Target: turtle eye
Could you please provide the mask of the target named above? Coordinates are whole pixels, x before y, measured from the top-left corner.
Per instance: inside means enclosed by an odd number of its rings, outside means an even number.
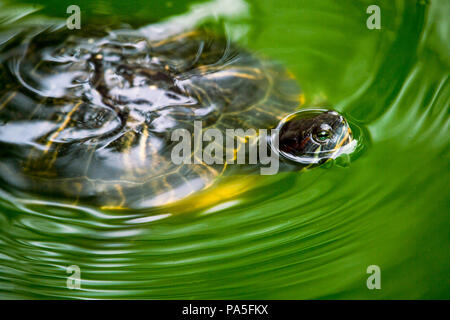
[[[315,135],[315,139],[320,142],[323,142],[329,139],[331,135],[331,133],[327,130],[321,130]]]

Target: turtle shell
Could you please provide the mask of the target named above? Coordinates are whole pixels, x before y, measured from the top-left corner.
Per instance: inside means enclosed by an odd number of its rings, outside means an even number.
[[[43,33],[2,50],[0,69],[0,177],[6,184],[23,190],[67,197],[71,199],[91,201],[105,207],[122,208],[126,207],[141,208],[171,203],[209,186],[224,172],[225,165],[208,165],[204,163],[175,165],[171,158],[171,149],[179,142],[172,141],[171,134],[175,129],[184,128],[193,133],[194,120],[202,121],[203,129],[216,128],[223,132],[228,128],[273,128],[288,113],[298,107],[301,97],[296,81],[281,65],[259,57],[230,42],[224,37],[202,30],[195,30],[154,41],[136,32],[122,30],[95,37],[66,34],[62,32]]]

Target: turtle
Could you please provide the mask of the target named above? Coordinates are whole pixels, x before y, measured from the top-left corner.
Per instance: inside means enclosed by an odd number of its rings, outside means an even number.
[[[307,117],[292,116],[304,106],[305,97],[292,73],[279,63],[250,51],[219,33],[203,28],[195,28],[165,37],[152,37],[134,30],[109,31],[94,35],[56,31],[41,33],[3,47],[0,56],[0,177],[3,184],[19,190],[91,203],[105,209],[146,208],[167,205],[176,202],[211,186],[232,167],[229,163],[207,164],[202,160],[189,164],[175,164],[171,159],[171,151],[176,143],[171,138],[175,129],[184,129],[193,132],[194,121],[202,121],[202,130],[214,128],[224,133],[227,128],[258,129],[278,128],[279,153],[283,163],[296,169],[314,166],[334,156],[337,150],[351,143],[353,139],[350,128],[345,118],[336,111],[328,110],[311,111]]]

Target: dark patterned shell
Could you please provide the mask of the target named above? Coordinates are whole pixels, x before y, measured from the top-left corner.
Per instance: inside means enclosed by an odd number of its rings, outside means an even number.
[[[171,151],[175,143],[170,140],[173,129],[185,128],[192,132],[195,120],[203,120],[203,130],[213,127],[223,131],[227,128],[273,128],[280,119],[299,105],[300,92],[295,80],[280,65],[260,58],[220,37],[204,31],[193,31],[168,38],[162,41],[150,41],[138,33],[121,31],[95,38],[54,33],[41,34],[16,46],[11,45],[1,53],[0,76],[0,178],[8,185],[24,190],[92,201],[106,207],[145,207],[166,204],[185,197],[210,185],[223,171],[223,165],[190,164],[176,165],[170,160]]]

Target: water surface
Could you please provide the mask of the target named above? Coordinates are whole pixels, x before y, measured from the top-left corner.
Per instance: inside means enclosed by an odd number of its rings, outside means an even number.
[[[269,176],[242,176],[224,181],[213,190],[193,199],[185,208],[155,208],[147,212],[103,211],[93,207],[72,205],[16,192],[5,187],[0,190],[0,298],[128,298],[183,299],[253,298],[258,299],[354,298],[375,299],[449,298],[449,201],[449,80],[450,52],[448,15],[450,10],[448,1],[376,1],[381,9],[381,30],[368,30],[366,9],[374,1],[312,1],[264,0],[244,2],[239,11],[223,14],[220,21],[234,40],[260,54],[281,62],[292,71],[305,92],[306,104],[320,106],[326,103],[364,125],[370,133],[372,142],[369,148],[347,167],[319,168],[302,173],[292,172]],[[80,2],[86,28],[95,28],[99,22],[115,24],[122,22],[138,27],[197,11],[189,1],[155,2],[137,0]],[[49,1],[36,6],[34,1],[10,4],[4,1],[0,3],[0,45],[15,35],[16,26],[59,23],[66,18],[65,10],[73,1]],[[371,265],[379,265],[382,277],[382,290],[368,290],[366,268]],[[66,267],[77,264],[81,270],[81,290],[68,290]]]

